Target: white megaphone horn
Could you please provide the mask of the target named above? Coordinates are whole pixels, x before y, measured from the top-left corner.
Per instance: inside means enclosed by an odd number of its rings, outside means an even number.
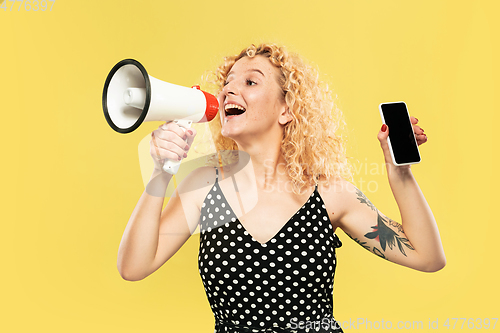
[[[218,112],[219,104],[215,96],[203,91],[197,86],[189,88],[162,81],[150,76],[142,64],[133,59],[125,59],[116,64],[109,73],[105,82],[102,99],[102,103],[105,117],[112,129],[120,133],[129,133],[135,130],[145,121],[174,121],[185,130],[190,127],[193,122],[203,122],[212,120]],[[172,174],[176,174],[181,161],[166,160],[163,166],[163,170]]]

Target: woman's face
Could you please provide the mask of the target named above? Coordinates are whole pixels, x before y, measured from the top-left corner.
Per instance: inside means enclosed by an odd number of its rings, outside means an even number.
[[[238,140],[258,139],[263,132],[267,134],[276,132],[277,136],[281,137],[284,124],[291,120],[283,95],[282,90],[278,83],[280,72],[266,57],[259,55],[252,58],[244,56],[234,64],[227,76],[224,88],[219,96],[219,102],[222,107],[221,114],[222,127],[221,131],[222,135],[231,138],[237,142]]]

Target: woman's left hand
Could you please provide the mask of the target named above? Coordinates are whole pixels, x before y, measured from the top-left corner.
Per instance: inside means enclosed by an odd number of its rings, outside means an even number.
[[[380,142],[384,155],[386,162],[387,168],[392,168],[393,164],[391,163],[392,159],[389,148],[387,140],[389,133],[390,129],[383,123],[382,127],[377,136]],[[419,120],[411,115],[410,119],[418,146],[426,142],[427,142],[427,137],[424,131],[421,127],[417,125]],[[404,166],[400,166],[396,168],[399,170],[410,169],[409,165]]]
[[[421,127],[417,125],[419,120],[415,117],[411,116],[410,119],[417,142],[418,145],[420,145],[426,142],[427,142],[427,137],[424,131]],[[384,148],[384,145],[387,145],[388,129],[386,125],[384,124],[381,129],[378,135],[378,138],[383,148]]]
[[[418,119],[412,116],[410,118],[415,136],[417,141],[417,144],[420,145],[426,142],[427,142],[427,137],[424,131],[421,127],[417,125],[418,123]]]

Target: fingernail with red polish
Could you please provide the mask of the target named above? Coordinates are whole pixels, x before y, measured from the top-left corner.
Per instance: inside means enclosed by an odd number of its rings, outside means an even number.
[[[381,131],[384,132],[387,130],[387,125],[385,124],[383,124],[381,128]]]
[[[193,132],[190,130],[187,131],[189,135],[193,135]]]

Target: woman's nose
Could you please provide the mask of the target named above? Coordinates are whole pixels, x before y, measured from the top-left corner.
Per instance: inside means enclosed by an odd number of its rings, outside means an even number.
[[[224,86],[223,91],[225,95],[236,95],[238,90],[237,89],[236,85],[234,82],[234,80],[228,83]]]

